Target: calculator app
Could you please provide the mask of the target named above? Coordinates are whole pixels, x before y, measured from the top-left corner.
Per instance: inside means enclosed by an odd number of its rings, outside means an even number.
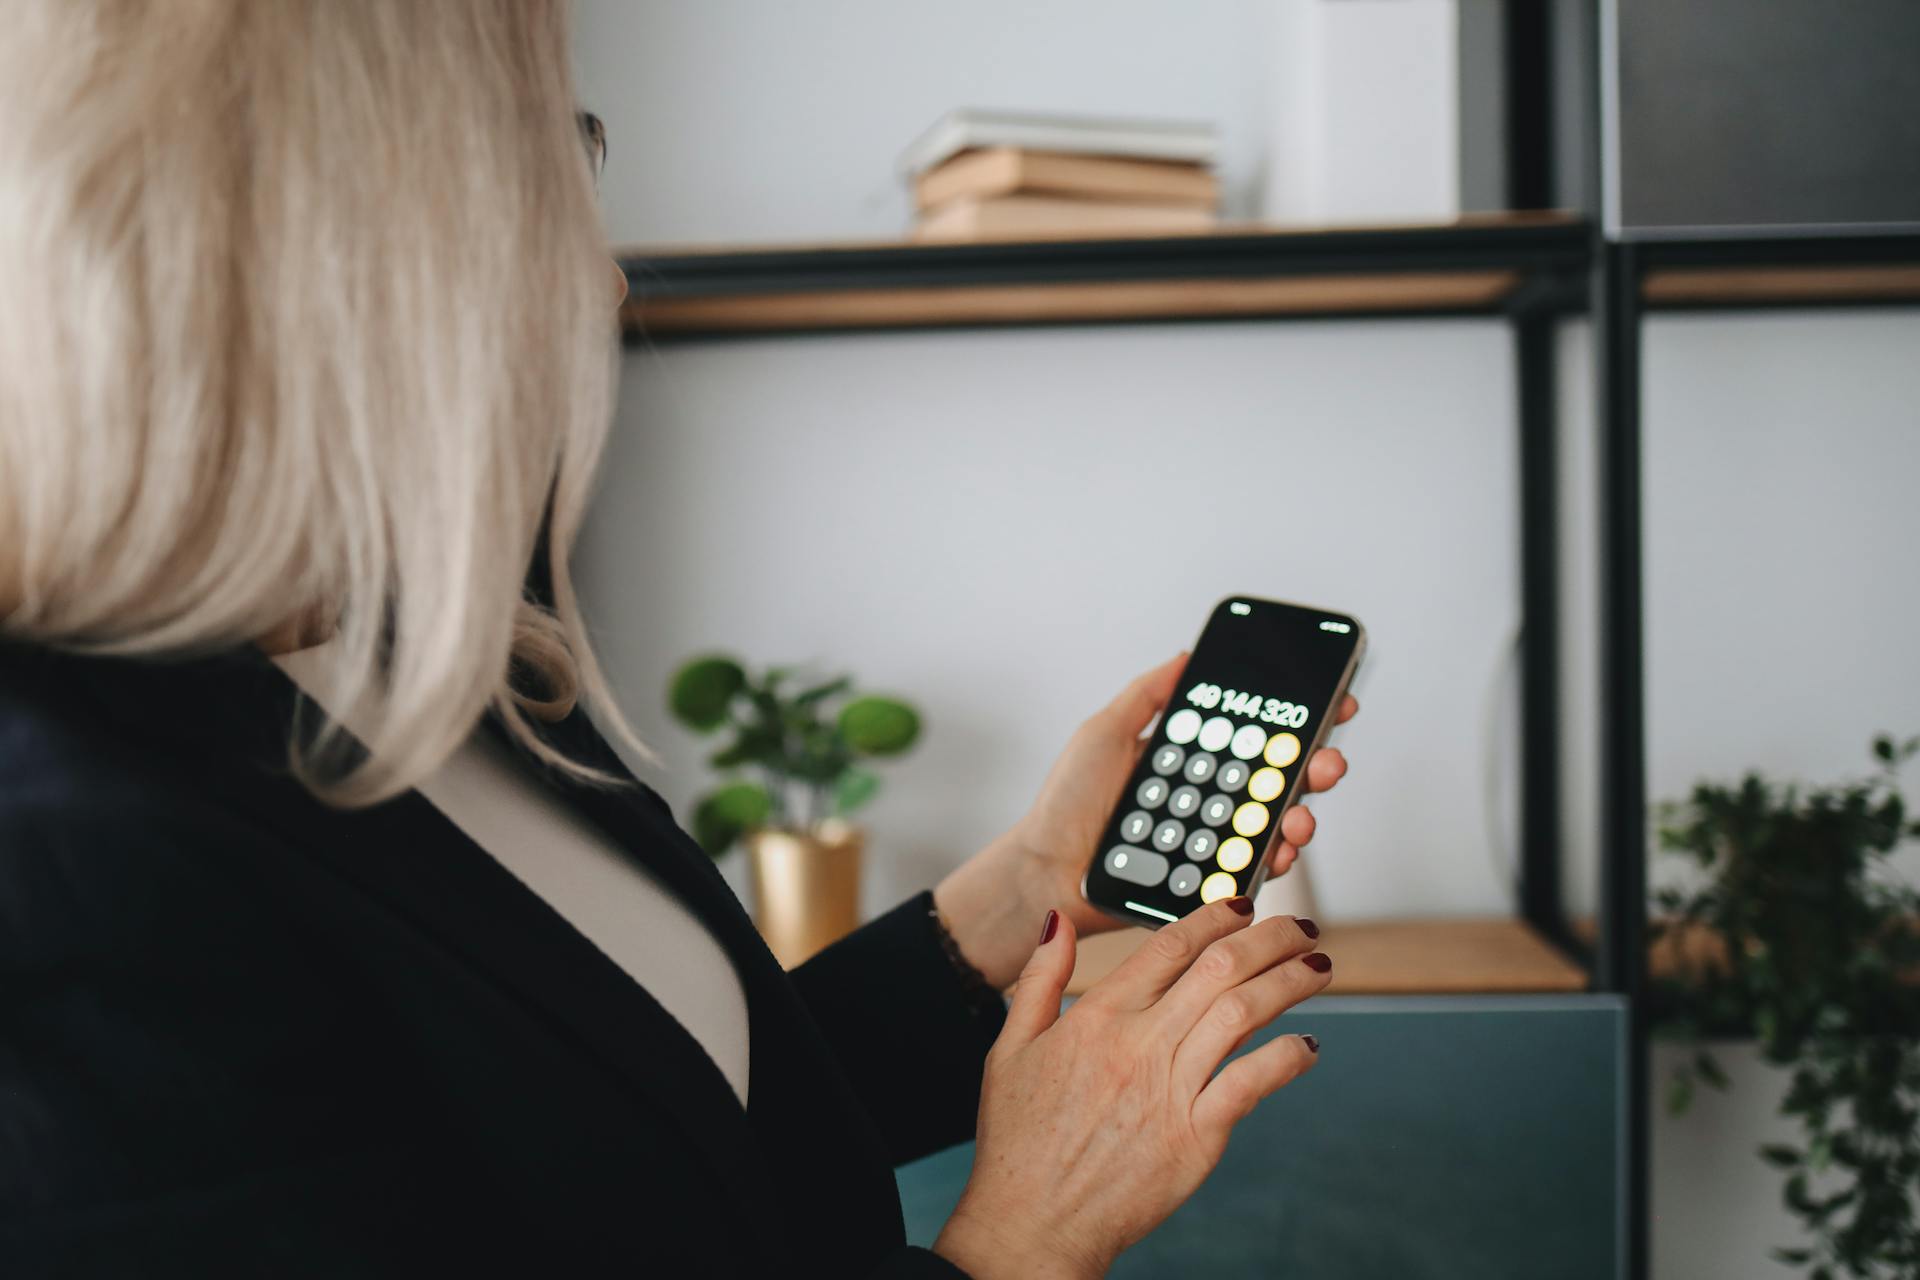
[[[1322,730],[1360,639],[1360,625],[1347,615],[1242,597],[1225,601],[1215,609],[1108,825],[1085,882],[1089,901],[1154,927],[1178,919],[1204,903],[1252,891],[1277,832],[1280,815],[1297,797],[1308,746]]]

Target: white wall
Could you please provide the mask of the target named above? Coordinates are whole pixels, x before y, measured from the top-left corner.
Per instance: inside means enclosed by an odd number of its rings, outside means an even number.
[[[1213,602],[1237,591],[1322,603],[1360,615],[1375,638],[1358,690],[1368,712],[1339,735],[1356,771],[1347,787],[1315,804],[1326,824],[1308,853],[1324,909],[1340,916],[1505,911],[1482,806],[1487,707],[1510,654],[1517,613],[1509,347],[1497,325],[1461,322],[1412,325],[1235,325],[791,339],[677,346],[628,358],[620,424],[580,567],[613,676],[669,763],[663,789],[678,801],[705,783],[695,744],[662,722],[657,694],[675,661],[706,646],[731,647],[760,662],[812,658],[917,698],[927,709],[928,738],[872,812],[881,899],[923,885],[1019,815],[1070,729],[1138,672],[1188,643]]]
[[[1665,1088],[1674,1068],[1691,1056],[1693,1048],[1656,1043],[1650,1065],[1655,1110],[1651,1156],[1651,1273],[1655,1280],[1789,1280],[1800,1273],[1782,1267],[1769,1256],[1774,1248],[1804,1243],[1796,1224],[1782,1206],[1783,1173],[1759,1160],[1756,1149],[1763,1143],[1805,1144],[1796,1126],[1776,1114],[1790,1079],[1788,1072],[1767,1064],[1751,1043],[1717,1043],[1709,1046],[1731,1081],[1727,1092],[1701,1087],[1687,1113],[1676,1117],[1665,1110]]]
[[[897,236],[907,225],[909,204],[893,165],[908,143],[951,107],[974,106],[1218,121],[1224,130],[1223,174],[1229,211],[1249,216],[1259,187],[1272,40],[1271,5],[1256,0],[1048,0],[971,0],[966,4],[862,0],[792,3],[776,0],[588,0],[579,6],[577,64],[583,100],[609,121],[611,154],[603,189],[615,243],[715,242]]]
[[[1920,315],[1904,310],[1661,318],[1648,326],[1645,412],[1648,750],[1651,795],[1678,796],[1699,776],[1731,777],[1753,766],[1779,777],[1828,782],[1867,773],[1869,739],[1877,732],[1920,734],[1920,594],[1913,553],[1920,534]],[[1920,851],[1909,850],[1897,863],[1908,877],[1920,876]],[[1920,770],[1908,770],[1905,782],[1920,793]]]

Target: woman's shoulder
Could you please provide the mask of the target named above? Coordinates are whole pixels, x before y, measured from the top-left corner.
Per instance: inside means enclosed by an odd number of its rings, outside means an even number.
[[[28,645],[0,644],[0,829],[12,828],[17,839],[25,828],[66,818],[92,826],[117,823],[137,825],[168,804],[167,791],[157,775],[159,760],[141,750],[122,733],[114,708],[102,702],[88,678],[91,660]]]
[[[95,912],[125,918],[166,910],[191,914],[195,903],[211,909],[233,896],[218,869],[228,855],[257,841],[259,836],[200,788],[181,784],[192,768],[193,745],[184,739],[142,736],[137,722],[149,709],[125,704],[91,678],[104,661],[13,644],[0,645],[0,895],[21,910],[36,912],[34,932],[64,914]]]

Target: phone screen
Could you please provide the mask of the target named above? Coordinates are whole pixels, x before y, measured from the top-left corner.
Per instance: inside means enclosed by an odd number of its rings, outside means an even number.
[[[1216,606],[1194,648],[1167,707],[1116,804],[1084,880],[1086,898],[1095,905],[1134,922],[1155,927],[1177,920],[1206,902],[1255,891],[1264,879],[1267,857],[1279,838],[1279,818],[1301,793],[1306,762],[1326,733],[1358,659],[1365,632],[1357,620],[1341,613],[1238,596]]]

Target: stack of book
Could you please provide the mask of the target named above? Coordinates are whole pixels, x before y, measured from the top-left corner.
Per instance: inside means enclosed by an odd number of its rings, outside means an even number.
[[[1218,153],[1218,132],[1210,125],[1033,115],[965,110],[948,113],[902,155],[901,168],[912,184],[916,214],[914,237],[924,240],[970,240],[1200,233],[1218,224],[1219,183],[1212,169]]]

